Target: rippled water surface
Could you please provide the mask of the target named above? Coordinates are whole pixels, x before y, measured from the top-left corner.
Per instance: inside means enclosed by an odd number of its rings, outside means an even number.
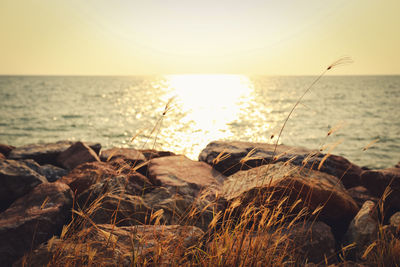
[[[30,143],[47,142],[69,139],[101,142],[103,147],[122,146],[128,147],[166,149],[185,154],[195,159],[202,148],[212,140],[223,139],[264,142],[275,142],[284,121],[292,107],[315,77],[271,77],[265,76],[251,77],[236,75],[173,75],[154,77],[47,77],[43,76],[23,77],[0,76],[0,143],[8,143],[16,146]],[[342,155],[362,166],[382,168],[392,166],[400,160],[400,76],[327,76],[314,86],[293,113],[282,133],[280,143],[301,146],[314,149],[323,147],[327,151],[334,146],[332,153]],[[166,115],[162,116],[165,106],[172,97]],[[373,141],[377,141],[365,151],[362,150]],[[131,144],[129,140],[136,136]]]

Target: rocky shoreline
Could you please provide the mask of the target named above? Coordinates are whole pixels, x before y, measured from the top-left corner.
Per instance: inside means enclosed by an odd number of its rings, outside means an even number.
[[[101,143],[60,141],[56,143],[27,145],[19,147],[0,144],[0,262],[5,266],[58,266],[73,256],[74,265],[87,265],[100,259],[103,266],[128,266],[141,263],[145,264],[186,265],[187,261],[171,263],[173,256],[180,255],[187,260],[189,250],[198,244],[202,244],[202,250],[213,249],[216,230],[225,227],[225,222],[237,223],[248,214],[245,230],[254,236],[253,240],[238,242],[250,251],[256,238],[267,239],[255,230],[273,215],[255,211],[266,210],[278,210],[286,216],[277,216],[276,220],[282,221],[280,234],[289,237],[302,261],[294,264],[312,266],[353,262],[355,266],[370,265],[364,251],[378,238],[379,232],[384,231],[394,242],[398,242],[400,221],[400,163],[392,168],[377,170],[362,168],[339,156],[322,154],[318,151],[280,145],[276,148],[269,144],[232,141],[213,141],[200,153],[198,162],[168,151],[140,150],[125,148],[101,149]],[[287,218],[296,218],[304,213],[294,228]],[[160,245],[164,249],[162,253],[154,253]],[[349,253],[344,253],[342,247],[350,246]],[[233,243],[232,248],[239,249]]]

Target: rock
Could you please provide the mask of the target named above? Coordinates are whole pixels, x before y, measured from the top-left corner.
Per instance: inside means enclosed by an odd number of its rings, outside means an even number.
[[[152,149],[148,149],[144,150],[138,150],[145,156],[146,160],[150,160],[156,158],[170,156],[176,156],[176,154],[172,152],[168,151],[159,151]]]
[[[113,159],[120,158],[121,158],[128,162],[132,164],[137,164],[146,161],[145,157],[142,153],[135,149],[131,148],[110,148],[112,149],[102,150],[100,156],[101,161],[109,161]]]
[[[390,186],[391,193],[383,198],[384,203],[385,217],[389,217],[396,211],[400,210],[400,168],[387,168],[389,169],[378,170],[374,170],[364,171],[361,176],[362,185],[367,188],[372,195],[378,198],[382,198],[386,188]]]
[[[240,171],[228,177],[224,184],[222,192],[223,195],[230,204],[239,201],[238,211],[240,215],[250,205],[254,207],[270,205],[277,207],[281,201],[282,212],[287,214],[299,212],[300,209],[305,208],[310,214],[314,212],[318,219],[332,227],[332,231],[338,236],[342,235],[346,230],[348,225],[358,211],[357,205],[344,188],[340,181],[335,177],[322,172],[306,169],[287,163],[280,162],[275,164],[265,165],[245,171]],[[302,200],[294,209],[293,205],[300,199]]]
[[[64,176],[68,174],[68,171],[59,167],[54,166],[49,164],[46,164],[40,167],[41,174],[45,176],[49,182],[54,182],[58,180]]]
[[[55,143],[37,144],[32,144],[19,147],[12,150],[9,156],[10,159],[20,160],[23,159],[32,159],[41,165],[45,164],[49,164],[59,166],[57,159],[60,153],[61,153],[68,149],[74,142],[70,141],[60,141]],[[87,142],[85,143],[94,150],[98,154],[100,150],[101,145],[97,143]]]
[[[66,150],[59,154],[58,158],[57,159],[58,163],[64,168],[69,170],[73,169],[79,165],[89,162],[100,161],[100,160],[96,153],[88,146],[81,142],[77,142],[72,145]]]
[[[0,160],[5,159],[7,158],[1,153],[0,154]]]
[[[0,258],[3,266],[9,266],[23,255],[49,239],[54,235],[59,234],[64,224],[70,216],[73,196],[71,191],[68,186],[58,183],[43,183],[34,188],[31,192],[15,201],[7,210],[0,214]]]
[[[159,187],[144,195],[144,199],[152,208],[155,211],[162,209],[164,211],[161,222],[174,224],[192,224],[206,230],[213,217],[213,212],[217,212],[223,206],[218,201],[218,195],[225,177],[205,163],[193,161],[183,156],[168,156],[151,159],[148,166],[150,181]]]
[[[309,222],[305,221],[288,230],[287,232],[290,239],[293,243],[293,249],[294,253],[298,254],[300,258],[307,259],[307,262],[315,263],[317,264],[325,262],[325,257],[330,264],[336,262],[335,243],[335,238],[329,226],[322,222],[317,221],[315,222]]]
[[[114,223],[118,226],[144,224],[149,223],[149,218],[151,214],[152,210],[143,200],[140,196],[146,192],[146,189],[135,181],[133,176],[128,177],[122,176],[111,176],[104,180],[98,182],[89,187],[89,188],[78,196],[78,203],[81,208],[88,211],[87,213],[93,222],[97,224]]]
[[[349,194],[355,201],[358,205],[360,207],[367,201],[369,200],[375,202],[373,203],[378,203],[379,199],[371,195],[367,189],[365,187],[361,186],[356,186],[358,187],[354,187],[347,189],[347,190]]]
[[[34,171],[23,162],[19,162],[14,160],[0,160],[0,211],[6,209],[13,201],[27,193],[39,184],[47,182],[46,178]]]
[[[162,157],[153,159],[149,162],[148,167],[149,172],[148,176],[151,182],[156,185],[165,187],[181,193],[190,195],[195,197],[204,189],[210,189],[212,188],[218,190],[221,186],[226,177],[213,169],[208,165],[202,162],[193,161],[184,156],[170,156],[166,157]]]
[[[8,145],[4,144],[0,144],[0,154],[2,154],[6,157],[8,157],[8,156],[13,149],[15,149],[15,147],[13,146]]]
[[[28,159],[24,160],[20,160],[19,162],[23,162],[25,164],[30,168],[39,174],[45,176],[48,182],[54,182],[64,176],[68,174],[68,171],[59,167],[54,166],[49,164],[42,165],[42,166],[37,163],[34,160]]]
[[[400,162],[398,162],[395,166],[395,168],[400,168]]]
[[[64,183],[70,186],[72,190],[77,196],[89,188],[96,183],[103,182],[112,177],[116,177],[122,174],[115,167],[109,164],[101,162],[89,162],[81,165],[74,169],[66,176],[62,177],[59,181]],[[124,173],[130,183],[135,184],[135,188],[137,188],[137,195],[143,193],[143,188],[150,188],[153,186],[147,178],[140,174],[135,172]]]
[[[361,208],[357,214],[351,222],[347,231],[345,235],[345,246],[354,243],[357,245],[349,252],[350,257],[356,258],[360,258],[365,249],[373,242],[377,239],[378,235],[378,219],[377,208],[375,203],[371,201],[366,201]]]
[[[282,145],[278,145],[274,155],[275,145],[263,143],[255,143],[235,141],[213,141],[199,154],[199,160],[207,163],[225,175],[230,175],[240,170],[245,170],[274,162],[290,162],[295,165],[304,166],[317,170],[321,162],[324,161],[319,170],[334,176],[340,179],[346,188],[348,188],[360,185],[360,176],[362,169],[344,158],[333,154],[324,159],[325,155],[315,150],[310,150],[299,147],[293,147]]]
[[[163,226],[146,225],[123,227],[116,227],[112,225],[103,224],[88,229],[84,229],[69,239],[65,240],[55,239],[51,246],[47,245],[43,245],[25,257],[14,264],[14,266],[22,266],[24,261],[29,262],[31,267],[52,266],[81,266],[85,265],[100,266],[143,266],[147,265],[156,266],[177,266],[190,264],[190,252],[193,247],[199,244],[204,233],[198,228],[191,226],[179,226],[175,225]]]
[[[400,212],[397,212],[391,216],[389,222],[390,222],[390,226],[392,229],[392,233],[393,231],[394,235],[399,237],[400,235]]]

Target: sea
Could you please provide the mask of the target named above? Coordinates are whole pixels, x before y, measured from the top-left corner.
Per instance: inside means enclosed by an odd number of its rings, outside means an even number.
[[[152,148],[184,154],[196,160],[200,152],[209,142],[216,140],[237,140],[254,142],[275,143],[321,150],[326,153],[341,155],[358,165],[370,168],[389,168],[400,161],[400,76],[325,76],[310,88],[317,76],[256,76],[212,74],[186,75],[140,76],[0,76],[0,143],[18,146],[34,143],[45,143],[63,140],[76,140],[100,142],[104,148],[119,147],[130,147],[140,149]]]

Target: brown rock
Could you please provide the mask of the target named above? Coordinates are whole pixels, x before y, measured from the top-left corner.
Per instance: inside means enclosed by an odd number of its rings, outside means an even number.
[[[140,196],[147,192],[147,189],[136,182],[132,176],[111,176],[104,180],[99,181],[91,186],[85,191],[78,196],[78,203],[81,208],[88,211],[87,213],[93,222],[97,224],[110,223],[114,223],[119,226],[124,225],[133,225],[149,223],[149,219],[152,210],[143,200]]]
[[[360,176],[362,169],[344,158],[333,154],[324,159],[325,155],[315,150],[310,150],[299,147],[293,147],[282,145],[278,145],[275,152],[275,145],[263,143],[255,143],[235,141],[213,141],[199,154],[199,160],[207,163],[225,175],[230,175],[238,171],[256,167],[274,162],[289,161],[293,164],[299,166],[305,166],[308,168],[318,169],[320,163],[324,160],[319,170],[334,176],[340,179],[346,188],[348,188],[360,185]]]
[[[162,209],[163,213],[161,221],[165,223],[178,224],[192,224],[206,230],[213,217],[213,212],[217,212],[222,207],[218,200],[218,193],[225,177],[205,163],[193,161],[183,156],[169,156],[152,159],[149,163],[149,178],[152,183],[158,185],[159,187],[144,195],[144,200],[156,211]]]
[[[316,263],[316,264],[324,262],[327,258],[328,263],[332,263],[336,262],[335,243],[335,238],[329,226],[322,222],[317,221],[315,222],[305,222],[297,224],[296,226],[288,230],[287,233],[290,239],[293,243],[293,251],[298,254],[299,258],[306,259],[307,262]]]
[[[190,263],[188,256],[192,247],[200,243],[203,233],[200,229],[192,226],[179,226],[173,225],[165,226],[143,225],[139,226],[119,227],[103,224],[83,230],[68,240],[61,241],[57,239],[52,242],[52,246],[43,245],[25,257],[14,264],[14,266],[21,266],[24,261],[29,262],[31,267],[52,266],[81,266],[85,265],[102,266],[142,266],[146,265],[157,266],[177,266]]]
[[[49,239],[54,235],[59,234],[71,211],[73,195],[68,186],[58,183],[43,183],[34,188],[30,193],[20,198],[16,201],[4,212],[0,214],[0,252],[1,264],[4,266],[9,266],[23,255]]]
[[[197,196],[201,190],[209,188],[214,188],[218,189],[222,184],[225,179],[223,175],[213,169],[208,165],[202,162],[193,161],[184,156],[171,156],[167,157],[163,157],[152,159],[148,165],[149,175],[148,177],[153,184],[166,187],[182,193]]]
[[[60,141],[55,143],[37,144],[32,144],[19,147],[12,150],[9,156],[10,159],[20,160],[23,159],[32,159],[41,165],[45,164],[49,164],[59,166],[57,159],[60,153],[61,153],[68,149],[74,142],[70,141]],[[100,150],[101,146],[99,143],[85,142],[91,148],[98,154]]]
[[[112,149],[102,150],[100,156],[101,161],[110,161],[117,158],[121,158],[128,162],[132,164],[138,164],[144,162],[146,159],[144,155],[142,153],[135,149],[129,148],[110,148]]]
[[[176,154],[172,152],[168,151],[161,151],[150,149],[147,149],[143,150],[138,150],[145,156],[146,160],[150,160],[156,158],[170,156],[175,156]]]
[[[66,176],[62,177],[59,181],[65,183],[71,187],[72,191],[76,193],[77,196],[83,192],[88,189],[93,185],[99,182],[103,182],[110,178],[118,176],[122,174],[113,166],[109,164],[101,162],[89,162],[91,163],[86,163],[79,166],[73,170]],[[124,173],[127,178],[127,180],[137,188],[137,195],[139,192],[143,193],[143,188],[150,188],[152,185],[148,179],[142,175],[138,173],[134,172]]]
[[[396,211],[400,210],[400,168],[387,168],[389,169],[377,170],[367,170],[362,173],[361,178],[362,183],[369,191],[374,197],[381,198],[387,187],[390,187],[391,193],[387,196],[385,196],[384,203],[384,208],[386,212],[386,217],[390,217]]]
[[[368,189],[362,186],[356,186],[358,187],[354,187],[347,189],[347,190],[349,194],[355,201],[358,205],[360,207],[367,201],[369,200],[375,202],[373,203],[378,203],[379,199],[371,195],[371,193],[369,193]]]
[[[0,144],[0,154],[2,154],[6,157],[8,156],[13,149],[15,149],[15,147],[13,146],[8,145],[4,144]]]
[[[240,200],[240,206],[237,208],[241,211],[246,209],[248,205],[256,206],[267,205],[271,205],[275,206],[284,201],[282,207],[285,213],[292,213],[297,211],[302,208],[306,208],[309,213],[315,212],[319,219],[331,226],[335,235],[340,235],[345,232],[349,223],[358,211],[357,205],[344,188],[340,181],[335,177],[324,173],[303,168],[290,164],[280,162],[275,164],[266,165],[248,170],[238,172],[229,177],[224,183],[223,190],[223,195],[228,201],[232,203],[236,200]],[[300,199],[302,200],[296,207],[296,209],[292,209],[293,204]],[[315,210],[323,207],[318,211]]]
[[[5,159],[7,158],[1,153],[0,154],[0,160]]]
[[[58,163],[63,167],[67,169],[73,169],[79,165],[89,162],[100,161],[100,160],[96,153],[89,147],[83,143],[81,142],[76,142],[75,144],[71,145],[68,149],[61,153],[59,155],[57,159]]]
[[[27,193],[39,184],[47,182],[46,178],[36,172],[26,165],[26,163],[13,160],[0,160],[0,211],[6,209],[13,201]]]
[[[395,168],[400,168],[400,162],[398,162],[395,166]]]

